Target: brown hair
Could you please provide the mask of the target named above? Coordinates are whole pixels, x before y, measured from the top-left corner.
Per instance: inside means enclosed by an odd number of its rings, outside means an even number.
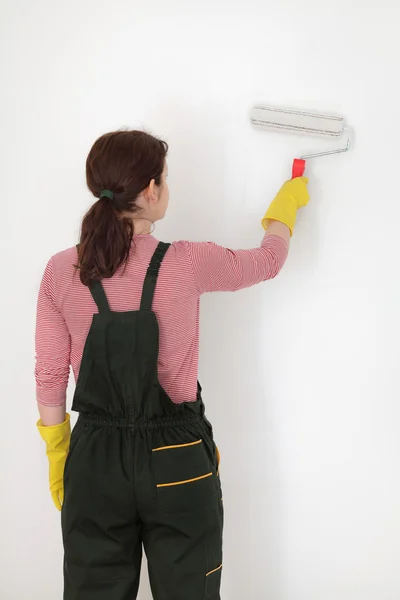
[[[135,203],[138,196],[154,178],[156,185],[160,185],[168,148],[166,143],[142,131],[118,131],[103,135],[95,143],[89,153],[86,164],[86,177],[88,187],[95,197],[100,198],[92,206],[84,217],[81,228],[80,243],[78,247],[78,267],[82,284],[87,285],[94,281],[113,276],[119,267],[128,261],[134,232],[133,221],[125,213],[135,213],[139,210]],[[103,190],[111,190],[113,198],[100,197]]]

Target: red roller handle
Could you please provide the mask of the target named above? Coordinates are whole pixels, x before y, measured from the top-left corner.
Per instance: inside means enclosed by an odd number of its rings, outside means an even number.
[[[292,169],[292,179],[300,177],[302,177],[304,173],[306,164],[306,161],[302,159],[294,159]]]

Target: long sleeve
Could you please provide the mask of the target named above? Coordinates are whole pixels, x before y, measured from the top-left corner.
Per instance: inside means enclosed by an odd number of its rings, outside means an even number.
[[[70,349],[71,345],[70,336],[64,320],[55,302],[55,288],[56,284],[52,260],[50,260],[45,270],[40,287],[37,309],[36,334],[36,362],[35,373],[37,394],[36,395],[38,403],[47,406],[60,406],[66,402],[66,391],[68,383],[70,362]]]
[[[259,248],[246,250],[233,250],[221,247],[213,243],[188,243],[188,251],[191,259],[196,285],[199,293],[218,291],[235,291],[249,287],[266,280],[274,278],[280,271],[286,260],[288,253],[288,246],[282,238],[266,234]]]

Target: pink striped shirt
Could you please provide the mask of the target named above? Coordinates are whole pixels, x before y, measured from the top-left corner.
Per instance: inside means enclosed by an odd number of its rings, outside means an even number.
[[[153,304],[160,328],[160,343],[158,367],[160,383],[175,403],[195,400],[198,371],[199,339],[199,300],[202,293],[216,291],[236,291],[275,277],[281,269],[289,252],[286,243],[279,237],[266,235],[260,247],[255,249],[234,251],[211,243],[176,242],[171,245],[161,266]],[[93,314],[98,312],[89,290],[82,284],[74,266],[77,262],[77,250],[73,247],[53,256],[48,263],[43,276],[38,299],[36,337],[36,366],[37,402],[47,406],[57,406],[65,404],[70,365],[77,380],[85,342],[90,327]],[[126,270],[120,270],[112,278],[102,281],[112,311],[127,311],[139,309],[142,288],[147,268],[158,243],[152,235],[136,236]]]

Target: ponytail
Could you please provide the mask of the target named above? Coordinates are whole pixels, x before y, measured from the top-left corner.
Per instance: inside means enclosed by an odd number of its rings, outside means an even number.
[[[78,266],[81,281],[84,285],[89,286],[94,281],[112,277],[121,265],[126,264],[129,257],[133,235],[133,221],[128,218],[121,218],[113,204],[112,200],[106,197],[102,197],[93,205],[83,219],[81,230],[80,243],[78,247]]]

